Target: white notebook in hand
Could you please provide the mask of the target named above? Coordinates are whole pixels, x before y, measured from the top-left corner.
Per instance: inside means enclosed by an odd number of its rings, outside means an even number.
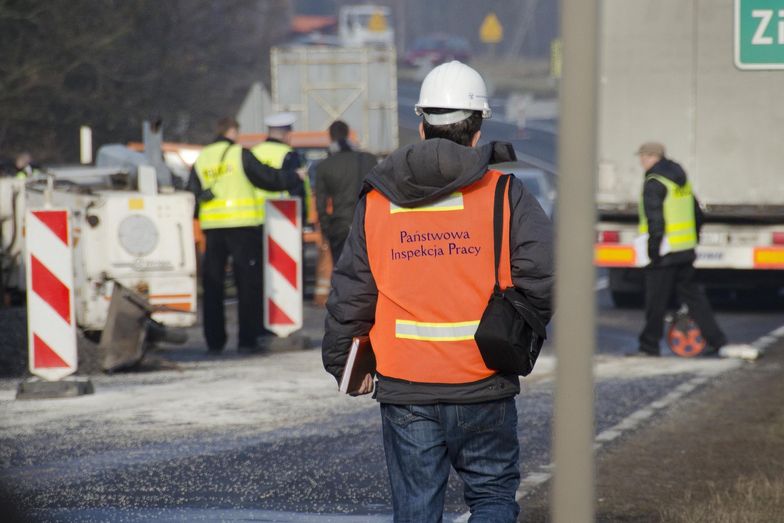
[[[637,266],[645,266],[650,263],[650,259],[648,255],[648,243],[649,235],[647,232],[636,237],[634,241],[634,247]],[[660,256],[663,256],[671,252],[671,247],[665,235],[661,242],[659,252]]]

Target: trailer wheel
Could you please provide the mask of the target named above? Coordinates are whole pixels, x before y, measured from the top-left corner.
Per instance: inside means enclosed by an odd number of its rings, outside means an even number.
[[[639,308],[643,306],[643,297],[642,293],[615,291],[613,289],[610,293],[614,305],[619,308]]]

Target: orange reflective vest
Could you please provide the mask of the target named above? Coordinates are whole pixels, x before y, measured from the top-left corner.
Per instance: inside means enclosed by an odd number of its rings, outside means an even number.
[[[365,230],[369,264],[378,289],[375,323],[369,333],[377,361],[377,370],[382,376],[416,382],[453,384],[475,382],[495,373],[485,366],[473,337],[494,285],[493,222],[493,201],[499,171],[488,171],[482,179],[436,202],[416,208],[398,207],[375,189],[366,196]],[[512,286],[509,247],[509,220],[505,217],[499,277],[502,288]],[[504,217],[510,216],[508,198],[504,197]]]

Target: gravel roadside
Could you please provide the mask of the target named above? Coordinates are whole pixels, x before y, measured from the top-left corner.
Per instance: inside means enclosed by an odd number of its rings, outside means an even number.
[[[602,450],[596,459],[596,522],[765,522],[784,521],[784,484],[781,473],[784,468],[784,381],[784,340],[779,340],[756,362],[748,363],[697,389],[660,416],[652,418],[643,430],[638,430]],[[524,498],[522,521],[529,522],[549,521],[549,486]]]

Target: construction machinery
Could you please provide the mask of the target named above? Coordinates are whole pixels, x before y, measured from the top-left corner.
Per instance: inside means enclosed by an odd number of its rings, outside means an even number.
[[[390,8],[385,6],[371,5],[347,5],[340,7],[338,21],[338,34],[341,45],[345,47],[377,46],[390,47],[394,46],[394,34],[390,21]]]
[[[41,208],[69,209],[71,222],[74,269],[74,307],[77,326],[87,339],[100,342],[107,352],[103,356],[105,370],[112,370],[136,363],[141,357],[145,343],[155,340],[184,341],[183,334],[166,329],[195,325],[197,303],[196,258],[192,225],[194,198],[191,193],[159,185],[160,180],[172,179],[126,149],[120,166],[85,166],[51,167],[31,179],[2,178],[0,183],[0,277],[7,302],[25,292],[24,241],[24,221],[26,209]],[[118,289],[124,289],[124,299],[133,301],[140,312],[124,324],[110,313],[113,297]],[[133,335],[138,342],[134,351],[122,352],[119,341]]]

